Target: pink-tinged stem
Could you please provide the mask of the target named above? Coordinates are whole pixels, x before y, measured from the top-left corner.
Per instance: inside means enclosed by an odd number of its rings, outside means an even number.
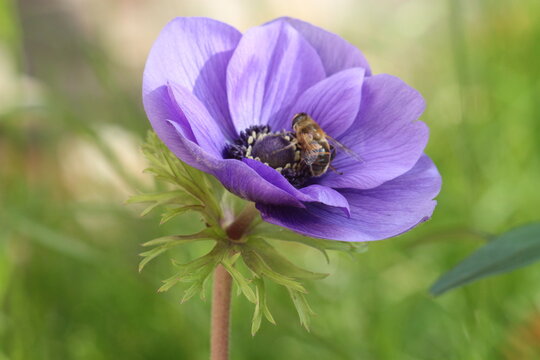
[[[229,332],[232,277],[222,265],[218,265],[214,274],[214,278],[212,302],[211,329],[211,360],[228,360],[229,356]],[[258,214],[253,203],[249,203],[237,217],[233,223],[227,227],[226,232],[229,239],[233,242],[241,241],[242,237]]]
[[[229,332],[230,310],[232,279],[230,275],[222,265],[218,265],[215,272],[214,277],[212,304],[211,333],[211,360],[228,360],[229,348]]]

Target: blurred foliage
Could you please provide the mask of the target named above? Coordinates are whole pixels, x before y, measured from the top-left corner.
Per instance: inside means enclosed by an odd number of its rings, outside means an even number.
[[[366,52],[376,71],[400,76],[425,95],[428,106],[423,118],[432,129],[427,151],[441,170],[444,184],[433,219],[410,233],[391,240],[371,244],[368,252],[352,257],[332,253],[329,265],[319,251],[285,241],[280,244],[281,251],[315,271],[332,274],[324,280],[305,283],[315,313],[309,334],[297,322],[286,291],[270,284],[265,290],[278,327],[265,323],[255,338],[250,335],[251,306],[242,296],[233,299],[233,359],[531,359],[540,358],[538,265],[460,288],[435,299],[427,295],[428,286],[442,273],[484,243],[479,233],[501,233],[518,225],[538,220],[540,167],[540,21],[540,3],[536,0],[413,1],[368,2],[371,10],[361,23],[350,17],[362,14],[352,1],[347,3],[342,35]],[[202,227],[196,218],[174,219],[159,227],[157,217],[140,218],[135,210],[122,205],[137,189],[150,191],[157,186],[140,172],[145,166],[137,150],[149,126],[140,102],[141,67],[136,70],[114,59],[99,32],[89,33],[65,2],[28,0],[0,2],[0,341],[0,359],[205,359],[208,355],[209,303],[193,301],[180,305],[180,289],[156,295],[159,282],[171,272],[169,261],[155,261],[140,275],[137,270],[141,242],[164,235],[193,233]],[[182,263],[209,251],[206,244],[195,244],[169,255]],[[282,12],[309,20],[300,9],[289,9],[284,1]],[[264,0],[258,7],[245,10],[258,12],[271,8]],[[283,13],[264,12],[265,16],[276,17]],[[144,24],[136,24],[140,31],[147,31]]]
[[[526,266],[535,263],[540,260],[540,223],[535,223],[518,227],[496,237],[486,239],[487,243],[465,259],[455,267],[440,277],[430,289],[431,293],[436,296],[441,294],[451,289],[462,286],[487,277],[506,273]]]

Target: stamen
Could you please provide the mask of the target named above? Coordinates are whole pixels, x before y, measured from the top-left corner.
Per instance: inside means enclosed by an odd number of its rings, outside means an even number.
[[[239,136],[232,144],[226,144],[223,152],[224,158],[240,160],[246,158],[257,160],[273,168],[280,173],[294,186],[298,188],[302,187],[312,175],[304,166],[300,166],[301,153],[296,140],[295,134],[287,131],[271,132],[269,126],[253,126],[241,132]]]

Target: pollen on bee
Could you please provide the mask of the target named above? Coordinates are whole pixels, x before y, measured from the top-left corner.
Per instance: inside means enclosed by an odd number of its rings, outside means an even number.
[[[295,159],[294,157],[295,162],[299,161],[300,159],[300,151],[297,150],[295,153]]]

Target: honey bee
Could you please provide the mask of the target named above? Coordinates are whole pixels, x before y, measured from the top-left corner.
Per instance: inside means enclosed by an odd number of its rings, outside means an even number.
[[[357,160],[361,161],[357,154],[326,134],[315,120],[305,113],[299,113],[293,117],[292,123],[293,131],[295,132],[296,142],[300,148],[301,165],[307,166],[312,176],[317,177],[322,176],[329,168],[337,172],[337,170],[332,167],[331,162],[334,158],[336,154],[336,147],[344,151]]]

